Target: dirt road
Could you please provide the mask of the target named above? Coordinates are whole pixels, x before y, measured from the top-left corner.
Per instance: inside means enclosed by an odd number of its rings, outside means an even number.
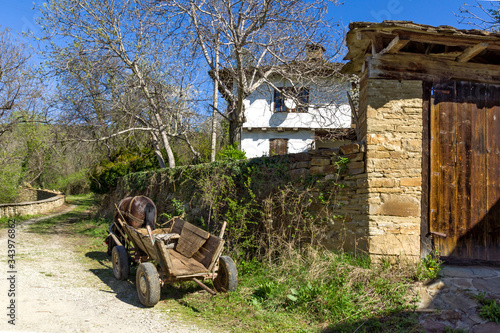
[[[154,308],[144,308],[137,300],[133,275],[128,281],[116,281],[112,275],[110,262],[103,256],[102,252],[83,251],[77,249],[78,239],[57,229],[50,233],[41,235],[29,232],[29,224],[38,222],[32,219],[15,227],[15,265],[13,273],[9,273],[8,259],[8,230],[0,230],[0,308],[2,309],[0,317],[0,331],[50,332],[207,332],[207,331],[179,320],[179,316],[167,308],[165,304],[160,303]],[[9,313],[14,313],[14,325],[11,324],[13,316],[8,317]]]

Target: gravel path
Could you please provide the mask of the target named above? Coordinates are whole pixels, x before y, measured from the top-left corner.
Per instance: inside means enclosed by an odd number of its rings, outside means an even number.
[[[41,235],[28,232],[28,226],[41,219],[33,219],[16,226],[16,247],[15,299],[16,313],[15,326],[8,323],[7,308],[11,299],[8,295],[9,288],[7,260],[7,245],[8,237],[7,230],[0,230],[0,260],[2,269],[0,275],[0,306],[3,310],[0,317],[0,331],[51,332],[208,332],[183,322],[162,303],[153,308],[144,308],[137,300],[133,275],[129,281],[116,281],[112,275],[111,264],[108,259],[102,260],[102,253],[93,252],[83,253],[76,250],[74,244],[78,241],[76,237],[57,232]]]

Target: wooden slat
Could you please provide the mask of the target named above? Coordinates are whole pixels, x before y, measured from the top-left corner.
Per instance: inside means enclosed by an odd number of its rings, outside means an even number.
[[[486,117],[487,129],[486,154],[487,184],[486,189],[487,193],[487,214],[482,223],[483,225],[482,232],[484,236],[484,242],[486,250],[485,257],[488,261],[500,261],[500,183],[499,179],[500,175],[500,86],[490,85],[486,87]]]
[[[170,275],[174,275],[171,269],[173,266],[170,256],[169,252],[168,252],[164,243],[165,242],[157,242],[158,253],[160,258],[160,264],[163,270]]]
[[[495,243],[494,227],[499,221],[498,215],[499,211],[494,207],[499,198],[498,193],[498,177],[500,177],[498,170],[500,162],[498,156],[495,152],[500,135],[498,133],[500,129],[496,120],[497,116],[495,104],[496,96],[496,87],[494,86],[487,87],[485,110],[486,108],[486,121],[487,125],[486,132],[486,163],[487,173],[486,177],[487,181],[486,186],[487,203],[486,204],[487,214],[485,218],[486,224],[484,237],[485,237],[486,252],[485,255],[486,260],[490,260],[492,255],[494,258],[494,241]]]
[[[473,169],[471,195],[472,196],[471,217],[471,230],[474,238],[479,237],[472,243],[471,252],[471,257],[482,259],[482,250],[479,243],[483,237],[480,224],[483,218],[486,214],[486,202],[487,198],[486,191],[486,181],[485,130],[486,123],[485,120],[485,107],[484,85],[473,85],[473,95],[475,99],[475,109],[472,114],[472,161]],[[477,185],[482,183],[482,187]]]
[[[439,144],[439,101],[434,94],[431,99],[430,139],[430,151],[431,149],[430,158],[430,189],[429,198],[430,212],[429,211],[430,219],[430,231],[438,231],[438,216],[439,208],[438,203],[440,190],[439,189],[440,176],[439,165],[440,165]],[[436,238],[435,243],[439,250],[438,240]]]
[[[473,102],[473,84],[469,81],[463,85],[467,88],[463,90],[463,96],[461,102],[465,118],[463,126],[464,139],[464,151],[465,153],[463,166],[464,180],[463,192],[462,197],[464,198],[462,202],[464,211],[462,221],[457,221],[459,224],[461,238],[471,229],[472,213],[472,196],[471,196],[473,168],[472,161],[472,139],[473,123],[472,116],[475,109]],[[471,252],[470,243],[466,242],[460,242],[460,246],[458,247],[456,256],[461,257],[468,258]]]
[[[224,240],[221,240],[216,249],[213,256],[212,255],[211,261],[208,267],[209,271],[212,271],[218,260],[222,252],[224,243]]]
[[[464,52],[457,57],[455,61],[462,62],[467,62],[473,58],[484,50],[488,47],[488,43],[480,43],[473,46],[471,46],[464,50]]]
[[[410,42],[409,38],[405,36],[397,35],[384,49],[379,52],[379,54],[381,54],[390,53],[390,54],[399,52],[400,50]]]
[[[443,116],[448,116],[450,120],[449,141],[450,142],[448,155],[449,175],[447,182],[447,190],[449,194],[448,199],[449,200],[450,214],[447,224],[448,233],[446,238],[448,250],[450,253],[456,248],[457,240],[457,223],[460,212],[458,211],[460,206],[458,202],[459,198],[458,189],[458,183],[460,176],[457,168],[458,162],[458,147],[457,147],[460,136],[457,132],[458,132],[461,126],[461,111],[457,104],[457,100],[460,89],[458,88],[461,84],[454,81],[452,87],[452,98],[450,101],[450,110],[448,115],[444,114]]]
[[[183,228],[185,222],[183,219],[176,217],[178,218],[174,218],[174,221],[171,229],[171,233],[174,233],[181,234],[181,232]]]
[[[172,264],[171,265],[171,270],[174,276],[183,276],[188,275],[208,273],[207,268],[203,266],[203,265],[192,258],[188,258],[184,256],[176,251],[172,249],[167,249],[168,254],[169,253]]]
[[[187,222],[185,222],[183,227],[175,250],[182,254],[188,258],[192,257],[206,241],[211,234]]]
[[[469,219],[470,211],[469,207],[470,207],[469,197],[467,194],[467,190],[470,185],[468,182],[469,174],[467,170],[469,160],[467,156],[466,142],[470,136],[470,108],[457,105],[454,105],[457,111],[456,140],[456,165],[455,169],[456,175],[456,191],[455,195],[456,201],[456,214],[453,221],[454,227],[454,237],[460,237],[465,233],[466,229],[462,224]],[[470,82],[457,82],[456,103],[463,103],[467,95],[470,91]]]

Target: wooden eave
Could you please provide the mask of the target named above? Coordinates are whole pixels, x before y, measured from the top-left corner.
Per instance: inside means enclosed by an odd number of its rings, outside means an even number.
[[[500,83],[500,34],[479,30],[462,30],[447,26],[436,27],[417,24],[407,21],[385,21],[381,23],[354,22],[350,24],[350,30],[346,36],[346,41],[349,51],[344,59],[350,61],[342,68],[342,73],[359,75],[365,73],[374,78],[382,78],[430,80],[449,79],[496,83]]]

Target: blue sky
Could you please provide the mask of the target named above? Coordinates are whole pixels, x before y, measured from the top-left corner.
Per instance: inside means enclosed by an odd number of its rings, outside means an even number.
[[[32,31],[36,29],[35,16],[35,12],[32,10],[34,1],[32,0],[0,0],[0,25],[2,29],[6,28],[10,28],[14,32],[18,32],[32,30]],[[38,3],[43,3],[43,1],[35,1]]]
[[[459,12],[460,6],[466,2],[470,4],[475,0],[381,0],[345,0],[343,5],[331,9],[331,16],[341,18],[343,24],[347,26],[349,22],[361,21],[372,22],[380,22],[384,20],[406,20],[421,24],[426,24],[435,26],[442,25],[448,25],[465,29],[471,29],[466,25],[460,25],[457,21],[457,17],[453,14]]]
[[[433,25],[450,25],[459,28],[469,28],[465,25],[460,26],[457,22],[454,12],[457,13],[461,5],[465,2],[471,3],[475,0],[364,0],[345,0],[343,5],[331,8],[329,14],[347,26],[349,22],[358,21],[379,22],[385,20],[408,20],[417,23]],[[2,28],[9,27],[15,32],[27,31],[29,29],[36,31],[35,13],[32,9],[33,3],[42,4],[42,0],[0,0],[0,24]]]

